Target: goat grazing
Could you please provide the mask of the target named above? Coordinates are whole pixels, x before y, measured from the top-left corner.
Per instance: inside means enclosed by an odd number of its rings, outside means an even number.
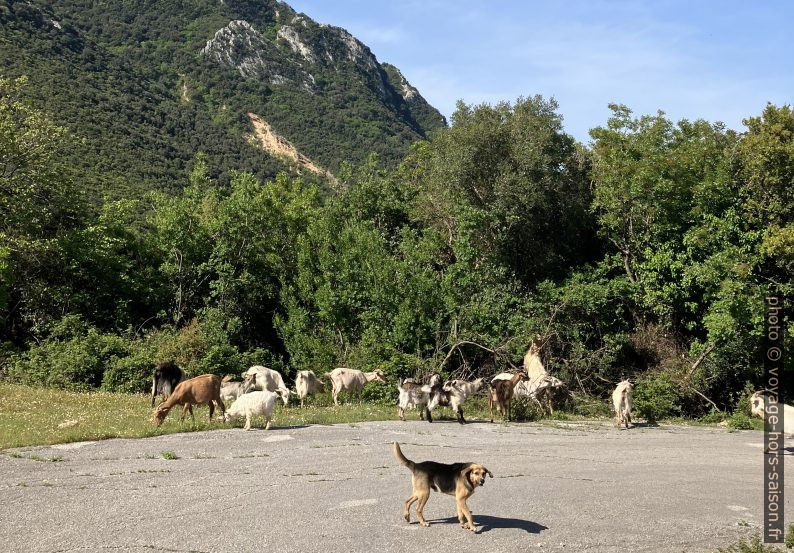
[[[244,393],[244,383],[239,381],[232,381],[230,376],[226,375],[221,382],[221,397],[223,401],[231,400],[232,401],[236,400],[241,395]]]
[[[270,430],[272,422],[272,415],[275,402],[278,397],[283,397],[285,392],[279,389],[274,392],[268,391],[253,391],[242,395],[237,399],[234,402],[224,414],[224,420],[228,422],[235,417],[245,416],[246,420],[244,430],[251,430],[251,417],[262,415],[266,423],[265,430]]]
[[[314,372],[310,370],[306,370],[297,372],[295,380],[296,393],[300,400],[300,407],[304,408],[304,400],[308,395],[319,391],[323,391],[324,387],[324,383],[318,378],[316,376]]]
[[[278,371],[262,366],[252,366],[242,374],[243,378],[243,393],[247,393],[254,390],[265,391],[274,391],[281,390],[286,393],[280,394],[285,406],[288,404],[289,396],[289,391],[284,383],[282,375]]]
[[[170,395],[179,383],[185,379],[185,371],[173,361],[164,362],[158,363],[154,369],[151,396],[151,406],[154,407],[155,403],[155,398],[158,394],[162,395],[164,400]]]
[[[195,425],[195,420],[192,405],[209,405],[209,420],[213,417],[215,404],[223,414],[226,410],[220,396],[221,380],[216,375],[206,374],[183,381],[177,385],[173,392],[154,412],[154,422],[159,428],[168,413],[175,404],[183,407],[180,422],[183,422],[189,411]]]
[[[358,392],[359,394],[367,382],[378,381],[385,384],[383,373],[379,370],[365,373],[359,370],[344,368],[337,368],[332,371],[322,376],[331,379],[333,400],[335,405],[339,405],[338,400],[338,395],[343,391]]]
[[[510,376],[510,380],[494,379],[489,385],[488,395],[490,414],[492,423],[494,418],[493,411],[495,405],[498,412],[502,413],[504,423],[510,420],[510,406],[516,384],[521,381],[529,379],[524,371],[520,371]]]
[[[420,419],[424,419],[424,414],[428,403],[430,399],[430,387],[427,385],[423,385],[412,378],[408,378],[398,383],[397,388],[399,392],[398,405],[398,412],[400,420],[405,421],[404,413],[407,408],[412,407],[416,407],[419,412]]]
[[[618,383],[612,394],[612,400],[618,428],[624,423],[627,429],[632,426],[631,420],[632,398],[632,384],[627,380]]]

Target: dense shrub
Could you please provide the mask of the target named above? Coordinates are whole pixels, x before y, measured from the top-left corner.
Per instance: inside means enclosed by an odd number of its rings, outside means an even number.
[[[641,377],[634,388],[633,397],[633,405],[636,415],[649,421],[654,422],[667,417],[680,415],[680,407],[678,403],[678,396],[672,383],[666,375],[662,373]]]
[[[68,315],[55,324],[49,337],[23,353],[12,356],[7,375],[8,379],[24,383],[74,390],[89,390],[100,386],[106,369],[114,360],[126,356],[129,351],[129,344],[125,339],[114,334],[105,334],[84,323],[78,315]]]

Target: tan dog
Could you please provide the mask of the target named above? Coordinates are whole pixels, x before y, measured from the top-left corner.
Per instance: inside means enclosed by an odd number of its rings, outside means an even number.
[[[461,526],[475,532],[472,514],[465,501],[474,493],[476,486],[483,486],[486,474],[492,478],[492,474],[488,469],[481,465],[473,463],[462,463],[446,464],[430,461],[415,463],[404,456],[397,442],[393,442],[393,452],[396,459],[411,470],[413,491],[411,495],[405,503],[403,513],[404,519],[410,523],[410,508],[413,503],[418,501],[416,508],[416,513],[421,526],[430,526],[423,515],[423,509],[429,497],[431,489],[450,495],[455,495],[457,516]]]

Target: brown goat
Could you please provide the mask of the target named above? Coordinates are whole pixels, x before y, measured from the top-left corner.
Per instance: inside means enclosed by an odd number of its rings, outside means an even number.
[[[528,380],[527,374],[523,371],[519,371],[514,374],[510,380],[497,380],[489,384],[489,390],[488,395],[491,417],[490,422],[493,422],[494,417],[493,413],[494,405],[496,406],[498,412],[502,412],[504,422],[510,421],[510,406],[514,391],[514,389],[518,382]]]
[[[184,381],[178,384],[172,393],[154,412],[154,424],[159,427],[172,407],[177,404],[183,406],[180,422],[183,422],[189,411],[195,425],[195,419],[191,405],[202,405],[207,404],[209,408],[209,418],[211,422],[216,404],[223,415],[225,408],[220,395],[221,379],[215,375],[205,374]]]

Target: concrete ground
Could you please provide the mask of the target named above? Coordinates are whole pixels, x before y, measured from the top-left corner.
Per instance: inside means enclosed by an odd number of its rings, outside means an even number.
[[[762,524],[762,433],[749,431],[730,432],[716,428],[665,426],[620,430],[600,422],[501,425],[477,422],[462,426],[454,422],[381,422],[244,431],[237,429],[178,434],[138,440],[121,439],[9,450],[0,454],[0,548],[5,551],[241,552],[245,551],[394,552],[602,551],[606,552],[711,551],[759,531]],[[425,510],[429,529],[401,520],[402,505],[411,492],[410,471],[396,462],[390,448],[395,439],[410,460],[471,461],[484,464],[495,475],[468,500],[478,531],[477,535],[458,527],[453,498],[433,492]],[[794,514],[790,493],[785,504],[791,521]],[[785,461],[792,479],[792,454]]]

